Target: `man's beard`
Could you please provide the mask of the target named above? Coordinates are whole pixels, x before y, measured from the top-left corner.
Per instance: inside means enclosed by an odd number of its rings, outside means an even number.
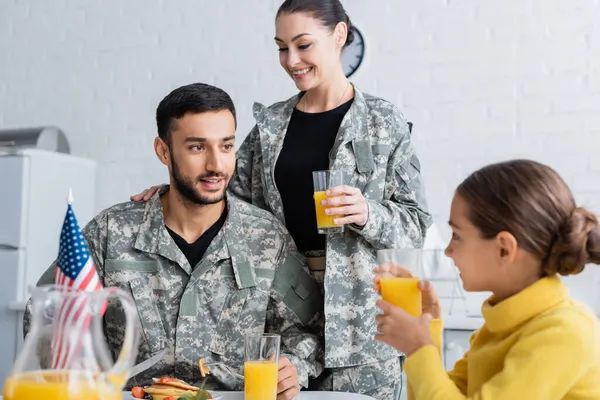
[[[182,175],[178,166],[171,154],[172,166],[172,177],[175,188],[180,193],[183,198],[193,204],[202,205],[207,205],[219,203],[224,199],[228,180],[226,175],[222,173],[209,173],[197,177],[195,182],[189,178]],[[212,195],[206,196],[201,195],[194,185],[201,179],[207,179],[209,178],[216,178],[223,179],[226,183],[224,187],[220,192],[216,192]]]

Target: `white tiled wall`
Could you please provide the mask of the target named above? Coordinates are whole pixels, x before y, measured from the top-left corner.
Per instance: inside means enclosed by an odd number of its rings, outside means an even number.
[[[600,23],[599,0],[432,0],[410,1],[384,0],[343,0],[347,10],[367,41],[367,59],[352,80],[364,90],[396,102],[414,124],[414,139],[421,158],[431,211],[444,227],[453,190],[466,174],[487,163],[513,157],[529,157],[551,164],[568,180],[581,203],[600,213]],[[152,152],[155,108],[162,97],[173,88],[196,80],[220,85],[231,94],[239,110],[239,142],[252,127],[252,101],[270,103],[290,96],[296,89],[278,65],[273,23],[279,0],[244,1],[236,0],[51,0],[1,0],[0,5],[0,128],[55,123],[68,133],[74,153],[99,161],[97,210],[126,199],[129,194],[168,178]]]

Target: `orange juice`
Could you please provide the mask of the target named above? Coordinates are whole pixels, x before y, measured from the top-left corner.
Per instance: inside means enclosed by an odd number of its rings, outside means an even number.
[[[329,215],[325,215],[325,209],[330,207],[326,207],[321,205],[321,201],[328,198],[325,191],[318,191],[314,193],[315,206],[316,212],[317,224],[318,228],[335,228],[340,226],[334,223],[334,219],[341,216]]]
[[[247,361],[244,365],[245,395],[244,400],[276,400],[277,395],[278,373],[278,364],[271,361]]]
[[[80,371],[57,371],[45,372],[37,371],[9,377],[6,381],[4,388],[3,400],[31,400],[35,399],[54,400],[121,400],[122,396],[121,387],[108,387],[106,381],[100,386],[96,375],[91,373]]]
[[[430,330],[434,343],[434,344],[441,356],[442,354],[443,325],[441,319],[432,319],[429,326]]]
[[[380,281],[381,292],[383,300],[387,302],[400,307],[413,316],[422,316],[421,296],[421,292],[418,287],[419,278],[382,278]]]

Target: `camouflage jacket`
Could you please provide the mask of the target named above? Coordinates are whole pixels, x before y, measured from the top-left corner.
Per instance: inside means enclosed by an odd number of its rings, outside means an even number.
[[[198,384],[201,378],[197,363],[202,357],[208,362],[223,362],[213,367],[205,387],[217,390],[243,390],[244,333],[278,332],[282,337],[281,354],[288,357],[297,369],[301,385],[307,386],[309,377],[320,375],[323,366],[316,360],[322,356],[322,333],[319,329],[322,300],[319,287],[310,274],[283,225],[269,213],[231,196],[227,198],[228,212],[225,224],[209,246],[202,260],[193,269],[165,228],[159,193],[146,203],[129,202],[113,206],[97,215],[83,230],[104,287],[120,287],[131,294],[136,304],[142,329],[137,362],[145,360],[165,348],[167,353],[158,364],[132,378],[126,387],[151,384],[151,377],[173,376]],[[122,308],[111,305],[105,315],[105,333],[113,358],[120,351],[124,330]],[[54,265],[41,278],[37,285],[53,283]],[[31,311],[29,303],[24,325],[27,332]]]
[[[372,288],[373,268],[376,263],[376,250],[387,248],[422,247],[426,230],[431,224],[431,217],[427,210],[420,174],[420,164],[412,146],[407,121],[394,105],[384,100],[364,94],[355,87],[355,98],[341,125],[330,155],[330,168],[343,170],[345,184],[361,189],[369,208],[368,222],[361,228],[351,225],[340,234],[327,234],[326,247],[326,268],[324,285],[325,323],[325,367],[348,366],[389,359],[397,355],[394,350],[374,340],[377,295]],[[276,103],[269,107],[256,103],[253,108],[256,124],[237,152],[237,166],[229,187],[231,193],[274,214],[278,219],[285,223],[282,202],[274,178],[274,170],[293,110],[301,98],[299,94],[285,101]]]

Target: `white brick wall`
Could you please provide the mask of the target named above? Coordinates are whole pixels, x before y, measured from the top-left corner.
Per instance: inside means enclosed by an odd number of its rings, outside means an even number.
[[[600,213],[600,5],[598,0],[428,0],[400,2],[396,0],[343,0],[347,10],[367,39],[367,59],[352,80],[364,90],[396,102],[414,124],[414,141],[420,153],[431,210],[444,227],[453,190],[469,172],[487,163],[514,157],[530,157],[554,166],[571,184],[579,201]],[[0,128],[56,123],[68,133],[74,153],[99,161],[97,210],[127,199],[129,194],[167,179],[166,171],[153,155],[152,140],[155,135],[154,112],[158,101],[172,88],[195,80],[220,85],[231,94],[239,110],[239,142],[252,127],[252,101],[268,103],[291,96],[296,89],[279,66],[274,37],[274,12],[281,1],[133,0],[1,0],[0,5]]]

